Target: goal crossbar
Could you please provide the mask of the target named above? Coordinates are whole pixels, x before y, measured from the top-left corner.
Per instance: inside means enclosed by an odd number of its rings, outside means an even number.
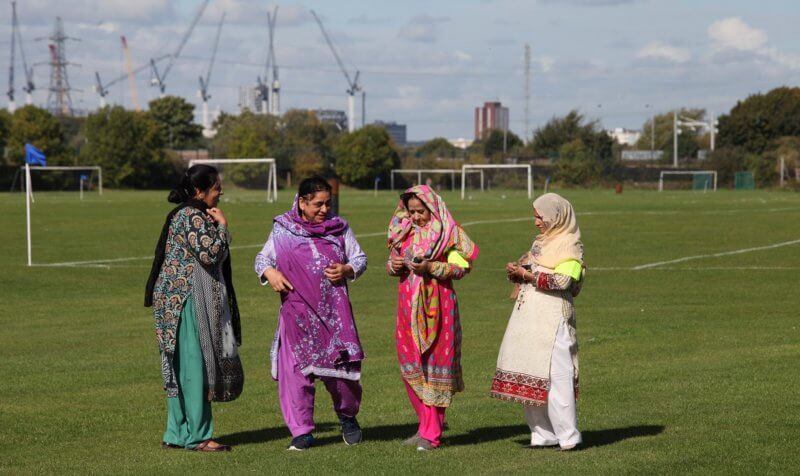
[[[415,173],[417,174],[417,184],[422,184],[422,173],[431,174],[449,174],[451,177],[451,186],[452,190],[455,190],[455,175],[461,173],[461,170],[455,169],[392,169],[390,177],[390,189],[394,191],[395,185],[395,173],[404,173],[408,174]]]
[[[225,159],[213,158],[211,159],[198,159],[190,160],[189,167],[190,167],[196,164],[208,164],[206,165],[217,164],[252,163],[264,163],[268,164],[267,202],[272,202],[277,200],[277,181],[276,160],[273,158],[237,158]]]
[[[717,190],[717,186],[718,178],[717,171],[713,170],[698,170],[694,171],[660,171],[658,190],[659,192],[663,191],[664,181],[664,177],[668,175],[710,175],[713,177],[712,186],[712,190],[715,191]]]
[[[533,185],[532,168],[531,164],[463,164],[462,170],[461,198],[464,199],[466,191],[466,175],[472,171],[479,171],[481,172],[486,169],[527,169],[527,187],[528,199],[531,199],[533,195]],[[483,191],[483,180],[481,180],[481,188]],[[480,175],[483,179],[483,174]]]
[[[36,170],[41,171],[55,170],[64,171],[68,171],[72,170],[77,171],[89,171],[87,170],[97,171],[98,175],[98,191],[101,196],[103,192],[102,166],[90,166],[28,166],[27,168],[32,171]],[[26,166],[21,166],[20,169],[25,170]]]

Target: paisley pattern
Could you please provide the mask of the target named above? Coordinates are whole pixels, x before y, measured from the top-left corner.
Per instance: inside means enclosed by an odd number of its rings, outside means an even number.
[[[170,223],[163,264],[153,292],[153,307],[156,335],[161,355],[161,364],[164,387],[169,397],[178,396],[177,377],[174,372],[173,361],[175,352],[177,328],[185,300],[192,291],[193,275],[196,266],[219,267],[225,258],[229,239],[227,227],[223,225],[216,225],[213,220],[198,209],[191,207],[185,207],[176,213]]]

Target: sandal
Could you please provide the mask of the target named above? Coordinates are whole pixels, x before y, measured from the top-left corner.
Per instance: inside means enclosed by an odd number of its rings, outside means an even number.
[[[215,442],[210,439],[202,442],[199,445],[192,449],[193,451],[204,452],[227,452],[232,450],[232,447],[230,445],[226,445]],[[217,446],[212,447],[208,444],[213,443],[211,442],[217,443]]]
[[[165,450],[174,449],[184,449],[184,447],[182,446],[162,441],[161,444],[161,448]]]

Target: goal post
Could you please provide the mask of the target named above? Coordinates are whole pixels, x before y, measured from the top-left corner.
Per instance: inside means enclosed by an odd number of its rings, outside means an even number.
[[[664,180],[665,176],[674,175],[692,175],[694,180],[703,175],[711,177],[711,188],[713,191],[717,191],[718,176],[717,171],[713,170],[678,171],[665,171],[661,170],[659,178],[658,189],[660,193],[664,188]],[[706,183],[704,190],[708,188]]]
[[[99,195],[103,195],[103,184],[102,167],[94,165],[80,166],[35,166],[30,165],[26,166],[22,166],[19,168],[27,174],[31,171],[87,171],[96,172],[98,177],[98,189]],[[28,184],[28,178],[26,177],[23,184]]]
[[[254,164],[263,163],[268,165],[267,182],[267,201],[270,203],[277,200],[277,177],[276,162],[274,158],[233,158],[227,159],[213,158],[211,159],[197,159],[189,161],[189,167],[198,164],[205,164],[210,165],[219,164],[224,165],[240,163],[249,163]]]
[[[456,188],[456,175],[462,172],[457,169],[392,169],[390,177],[390,188],[393,192],[395,188],[395,174],[417,174],[417,183],[422,185],[422,174],[445,174],[450,175],[451,183],[451,188],[454,192]]]
[[[27,265],[32,267],[32,247],[31,224],[31,204],[33,201],[33,196],[31,175],[31,171],[97,171],[98,175],[98,192],[102,196],[102,168],[98,166],[33,166],[27,163],[20,168],[24,171],[24,184],[26,204],[26,237]],[[81,200],[83,193],[81,182]]]
[[[476,171],[481,171],[489,169],[525,169],[527,172],[527,189],[528,199],[532,199],[534,189],[533,182],[532,168],[531,164],[465,164],[462,166],[461,189],[461,198],[464,199],[466,194],[466,177],[468,173]]]

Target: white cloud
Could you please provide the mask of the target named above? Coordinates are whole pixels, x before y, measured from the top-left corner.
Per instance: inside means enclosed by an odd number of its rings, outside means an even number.
[[[733,49],[743,51],[759,51],[767,44],[767,35],[764,31],[753,28],[746,24],[739,17],[731,17],[712,23],[708,28],[708,34],[714,43],[715,47],[722,50],[729,49]]]
[[[465,52],[460,50],[456,50],[454,54],[455,57],[460,61],[469,61],[473,58],[471,55]]]
[[[214,21],[218,20],[222,13],[226,12],[226,23],[263,25],[265,32],[267,28],[267,12],[274,12],[275,5],[264,3],[258,0],[215,0],[208,8],[203,17],[208,21],[210,17]],[[278,5],[276,28],[298,26],[314,21],[308,9],[299,5]]]
[[[675,47],[664,43],[657,42],[646,45],[637,52],[636,57],[642,59],[652,59],[667,60],[676,63],[684,63],[690,59],[690,53],[687,49]]]
[[[450,19],[446,17],[432,17],[428,15],[418,15],[409,20],[407,24],[401,28],[398,34],[401,38],[411,41],[427,43],[431,43],[437,40],[441,22],[442,23],[448,22]]]
[[[717,53],[717,57],[724,57],[742,59],[742,54],[749,55],[750,59],[761,62],[770,62],[793,69],[800,69],[800,57],[782,52],[773,47],[768,47],[768,36],[766,32],[752,27],[745,23],[740,17],[730,17],[712,23],[708,28],[708,35],[712,42],[712,46]],[[741,53],[736,55],[730,53]]]

